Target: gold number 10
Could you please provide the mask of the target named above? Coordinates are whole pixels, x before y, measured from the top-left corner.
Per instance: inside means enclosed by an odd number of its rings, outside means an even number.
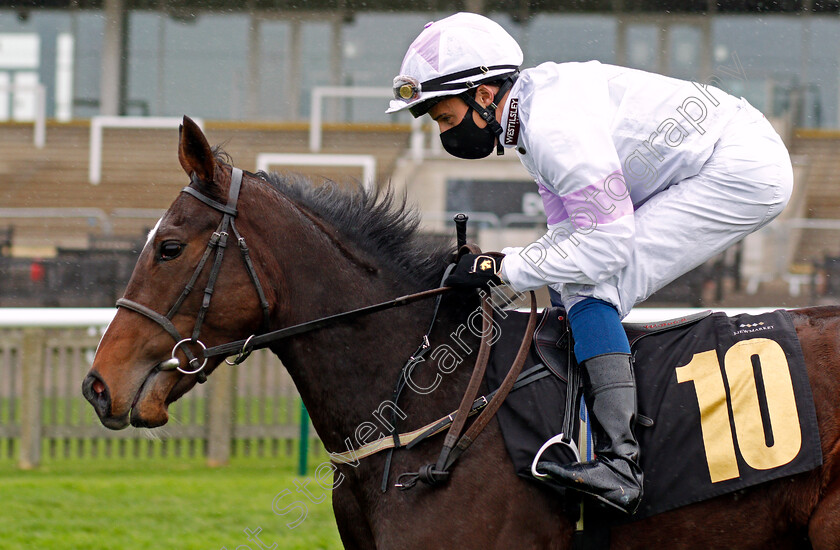
[[[732,433],[724,378],[714,350],[695,354],[689,364],[676,369],[677,383],[694,382],[700,412],[701,428],[710,476],[713,483],[739,477],[739,472],[733,435],[737,438],[738,448],[744,461],[752,468],[763,470],[785,465],[796,457],[801,447],[801,433],[791,377],[785,353],[777,342],[762,337],[736,343],[725,353],[724,366],[735,429]],[[772,441],[768,446],[761,414],[757,386],[752,363],[752,356],[758,356],[765,392],[769,424]]]

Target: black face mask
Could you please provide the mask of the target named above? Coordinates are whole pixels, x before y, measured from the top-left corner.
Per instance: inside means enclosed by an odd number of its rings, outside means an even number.
[[[451,155],[463,159],[478,159],[487,157],[493,151],[497,137],[490,129],[489,125],[484,128],[479,128],[473,118],[474,110],[470,105],[464,119],[457,125],[441,133],[440,137],[443,148]]]

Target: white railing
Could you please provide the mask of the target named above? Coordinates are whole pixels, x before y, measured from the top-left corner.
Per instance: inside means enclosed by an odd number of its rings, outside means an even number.
[[[372,155],[332,154],[301,154],[259,153],[256,158],[257,170],[268,171],[270,166],[321,166],[362,167],[362,178],[363,184],[367,189],[371,189],[375,186],[376,170],[376,158]]]
[[[146,117],[124,116],[95,116],[91,118],[90,131],[89,174],[89,180],[91,184],[97,185],[101,182],[102,170],[102,158],[103,132],[104,128],[122,128],[141,129],[178,128],[182,122],[181,117]],[[193,119],[199,127],[203,127],[203,119]]]
[[[33,141],[35,146],[40,149],[44,147],[46,138],[46,129],[45,125],[46,119],[46,93],[44,84],[26,84],[0,83],[0,93],[25,93],[30,92],[35,94],[35,114],[33,122],[34,127],[33,134]]]
[[[0,328],[21,327],[64,328],[73,327],[78,328],[103,327],[109,324],[116,312],[116,308],[0,308]]]
[[[4,328],[15,327],[43,327],[54,328],[77,327],[83,328],[90,327],[105,327],[110,323],[117,311],[117,308],[0,308],[0,327]],[[623,321],[632,323],[661,321],[688,315],[709,309],[710,308],[648,308],[641,307],[633,309]],[[722,308],[714,310],[733,315],[744,313],[755,315],[765,312],[773,311],[780,308],[768,306],[769,307],[737,308]]]
[[[313,87],[311,94],[309,144],[310,151],[314,153],[320,152],[322,147],[323,105],[323,99],[327,97],[338,98],[364,98],[389,99],[393,97],[393,89],[383,87],[352,87],[331,86],[327,87]],[[424,140],[422,119],[416,119],[412,117],[411,125],[412,129],[411,140],[411,157],[418,162],[422,161],[424,152]]]

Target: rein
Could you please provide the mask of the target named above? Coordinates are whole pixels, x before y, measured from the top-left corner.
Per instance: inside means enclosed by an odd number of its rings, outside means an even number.
[[[222,355],[227,356],[239,352],[231,364],[240,364],[252,351],[268,347],[274,342],[296,335],[326,327],[337,323],[349,321],[359,317],[388,309],[403,306],[418,301],[438,296],[452,289],[448,287],[441,287],[399,297],[392,300],[313,320],[260,335],[253,335],[248,338],[204,349],[204,357],[210,357]]]
[[[517,354],[509,371],[489,402],[478,407],[484,409],[470,427],[461,436],[461,431],[474,410],[480,385],[483,380],[490,353],[490,336],[492,332],[492,310],[489,296],[484,297],[482,303],[483,331],[476,363],[466,390],[458,410],[452,418],[452,424],[446,437],[439,458],[435,464],[426,464],[415,473],[405,473],[399,476],[396,486],[402,490],[412,489],[419,480],[433,488],[448,481],[451,468],[458,459],[472,444],[492,419],[516,384],[528,355],[537,322],[536,295],[530,290],[530,313],[524,336]]]

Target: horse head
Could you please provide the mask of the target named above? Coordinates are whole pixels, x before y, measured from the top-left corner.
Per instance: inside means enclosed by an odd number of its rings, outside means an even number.
[[[162,425],[168,421],[167,407],[218,366],[221,358],[203,359],[202,348],[254,333],[269,317],[269,299],[276,305],[276,293],[265,296],[263,289],[277,290],[278,280],[264,288],[266,259],[257,256],[258,241],[248,241],[255,249],[241,254],[236,250],[245,246],[242,234],[259,240],[259,233],[251,230],[251,220],[268,214],[254,192],[238,201],[239,186],[260,187],[249,183],[250,175],[232,185],[242,174],[219,160],[199,127],[186,116],[179,135],[179,162],[191,180],[152,230],[138,260],[116,314],[99,344],[92,367],[82,385],[83,394],[93,406],[102,423],[113,430],[129,425],[151,427]],[[250,217],[237,215],[240,210],[248,212]]]

